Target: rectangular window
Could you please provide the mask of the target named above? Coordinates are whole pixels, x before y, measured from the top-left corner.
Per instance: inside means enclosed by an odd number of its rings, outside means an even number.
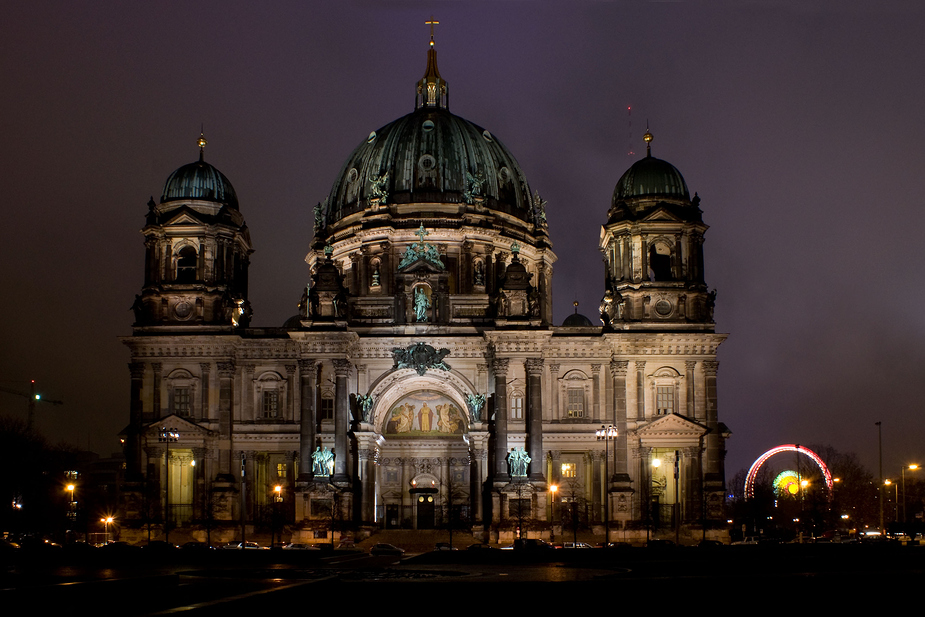
[[[190,417],[191,399],[190,390],[187,386],[173,389],[173,413],[181,417]]]
[[[287,477],[287,463],[277,463],[277,477],[282,479]]]
[[[511,414],[510,416],[512,420],[523,420],[523,398],[519,396],[516,396],[511,399]]]
[[[656,403],[657,415],[664,415],[673,413],[674,393],[674,388],[671,386],[657,386],[656,391]]]
[[[568,401],[567,406],[567,418],[583,418],[584,416],[583,410],[584,404],[584,393],[582,388],[570,388],[567,392],[567,397]]]
[[[321,402],[320,417],[321,420],[334,420],[334,398],[322,398]]]
[[[577,468],[575,463],[561,463],[561,477],[566,478],[575,478],[577,474]]]
[[[269,419],[278,418],[279,414],[279,392],[275,390],[263,392],[263,417]]]

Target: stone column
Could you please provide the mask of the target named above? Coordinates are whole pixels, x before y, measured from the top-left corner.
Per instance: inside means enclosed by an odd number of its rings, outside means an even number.
[[[507,383],[509,358],[494,358],[492,362],[492,369],[495,379],[495,386],[494,390],[495,404],[494,436],[495,440],[495,457],[494,482],[506,482],[510,480],[510,476],[507,463],[508,443],[508,433],[507,426],[508,422],[507,405]]]
[[[244,399],[241,402],[241,420],[247,422],[251,422],[256,419],[254,405],[255,381],[254,383],[255,365],[246,365],[242,368],[243,372],[242,394]]]
[[[593,421],[596,425],[601,422],[601,409],[600,386],[600,376],[601,364],[591,364],[592,376],[592,405]]]
[[[635,361],[636,375],[637,406],[636,415],[636,420],[641,421],[645,419],[645,397],[644,386],[645,377],[644,373],[646,361]]]
[[[231,362],[218,362],[217,369],[219,380],[219,433],[218,444],[219,454],[218,475],[224,477],[228,481],[234,481],[230,475],[234,469],[232,460],[233,456],[232,446],[233,432],[233,381],[235,373],[235,365]]]
[[[150,419],[154,420],[162,418],[165,414],[164,411],[161,407],[161,393],[162,371],[162,363],[158,362],[151,363],[153,374],[152,403],[152,415]]]
[[[295,379],[296,365],[292,364],[286,364],[284,368],[286,372],[286,402],[285,409],[280,408],[278,422],[293,422],[295,419],[295,404],[296,396]],[[280,405],[283,403],[280,400]]]
[[[688,417],[694,419],[696,418],[695,395],[695,373],[696,361],[685,361],[686,375],[685,374],[686,383],[686,396],[687,400],[686,405],[686,413]]]
[[[144,420],[142,395],[145,366],[143,362],[133,362],[128,364],[131,376],[130,385],[130,428],[126,452],[126,475],[128,481],[140,481],[142,472],[142,455],[141,442]]]
[[[349,457],[348,433],[349,427],[349,402],[348,379],[352,364],[349,360],[336,358],[333,362],[335,373],[335,449],[334,472],[331,482],[348,484],[350,480],[348,463]]]
[[[614,408],[614,424],[617,430],[617,436],[615,445],[614,470],[611,481],[622,484],[628,487],[630,482],[628,471],[627,422],[626,393],[626,376],[628,368],[628,361],[612,360],[610,365],[614,398],[613,404]]]
[[[211,364],[207,362],[200,363],[201,378],[200,407],[200,412],[199,419],[206,420],[210,420],[210,404],[211,378],[210,374],[211,370]]]
[[[357,474],[360,485],[359,517],[363,523],[370,524],[375,520],[375,495],[377,471],[376,466],[376,434],[372,432],[358,432],[355,436],[358,442],[357,457]]]
[[[706,425],[710,431],[704,436],[706,448],[704,467],[705,491],[722,491],[724,483],[723,472],[723,439],[718,430],[717,403],[717,391],[716,386],[718,365],[718,361],[704,361],[703,366],[705,378],[705,399]]]
[[[527,377],[528,403],[527,412],[528,448],[531,459],[529,474],[531,480],[544,482],[543,436],[542,376],[544,368],[544,360],[540,358],[528,358],[525,363],[525,370]]]
[[[560,419],[559,414],[559,396],[558,373],[560,366],[557,362],[549,364],[550,378],[550,386],[549,391],[551,406],[551,411],[550,418],[553,423],[558,423]]]
[[[315,446],[315,430],[316,426],[315,409],[315,398],[317,368],[316,361],[308,359],[300,359],[298,363],[301,389],[300,404],[300,433],[299,452],[301,464],[300,466],[299,481],[310,481],[313,477],[311,456]]]

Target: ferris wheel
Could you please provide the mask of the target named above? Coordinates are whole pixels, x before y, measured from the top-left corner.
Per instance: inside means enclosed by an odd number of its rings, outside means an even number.
[[[754,485],[758,472],[767,460],[776,455],[786,452],[793,452],[804,455],[815,463],[821,471],[826,485],[828,489],[828,493],[831,499],[833,487],[833,482],[832,475],[822,459],[813,451],[803,446],[796,444],[786,444],[771,449],[767,451],[754,461],[747,475],[745,483],[745,493],[746,499],[754,498]]]

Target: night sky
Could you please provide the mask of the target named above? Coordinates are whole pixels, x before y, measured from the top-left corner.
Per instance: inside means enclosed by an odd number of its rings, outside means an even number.
[[[196,159],[200,125],[209,142],[204,156],[232,181],[253,239],[250,298],[256,326],[278,326],[294,314],[306,277],[313,205],[324,199],[348,155],[372,131],[413,110],[414,85],[424,72],[430,14],[440,21],[436,34],[440,73],[449,82],[451,111],[491,131],[516,156],[530,183],[548,202],[549,231],[559,260],[554,269],[555,322],[562,323],[579,300],[579,311],[594,319],[604,285],[598,239],[617,179],[646,150],[642,138],[648,119],[654,155],[673,163],[703,200],[707,283],[717,291],[716,330],[730,335],[719,351],[719,414],[734,433],[728,444],[728,477],[774,445],[823,443],[854,452],[876,473],[878,419],[883,421],[884,474],[895,475],[903,463],[923,462],[922,391],[925,296],[922,243],[925,157],[925,12],[920,3],[828,2],[302,2],[8,2],[0,28],[0,201],[3,217],[0,233],[0,386],[27,389],[31,377],[46,397],[66,401],[64,406],[38,405],[36,426],[48,436],[105,454],[119,450],[117,434],[128,422],[129,352],[117,337],[131,335],[131,305],[143,279],[143,227],[149,196],[158,200],[169,172]],[[0,393],[0,412],[26,418],[26,399]]]

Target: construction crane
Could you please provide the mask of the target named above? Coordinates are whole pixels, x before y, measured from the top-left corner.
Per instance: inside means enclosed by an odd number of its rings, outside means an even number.
[[[29,432],[33,431],[35,407],[37,402],[42,402],[54,405],[62,405],[64,401],[41,398],[43,397],[35,392],[35,379],[30,380],[30,392],[25,392],[0,385],[0,391],[24,397],[28,400],[28,414],[27,427]]]

